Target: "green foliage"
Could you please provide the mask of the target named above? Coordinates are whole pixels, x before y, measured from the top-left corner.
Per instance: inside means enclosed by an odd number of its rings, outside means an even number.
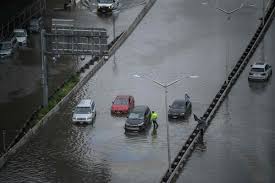
[[[34,118],[34,124],[39,121],[52,109],[68,94],[79,81],[79,75],[75,74],[76,75],[72,75],[69,80],[65,83],[63,87],[61,88],[55,93],[54,94],[48,102],[48,106],[46,107],[41,108],[37,113],[37,114]]]

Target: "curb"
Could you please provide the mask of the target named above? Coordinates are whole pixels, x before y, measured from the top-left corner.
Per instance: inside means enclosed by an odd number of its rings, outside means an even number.
[[[64,98],[53,108],[38,122],[30,129],[28,131],[16,144],[0,157],[0,168],[2,168],[5,164],[15,152],[31,138],[39,129],[42,126],[52,117],[52,115],[56,113],[74,94],[78,92],[81,87],[86,84],[89,79],[109,60],[105,60],[103,56],[86,75],[82,78],[80,78],[80,80]],[[149,11],[156,1],[157,0],[149,0],[149,1],[144,7],[135,19],[132,24],[128,27],[127,31],[123,32],[121,36],[118,39],[111,47],[109,50],[109,56],[111,56],[124,42],[134,30],[141,21],[143,18]]]

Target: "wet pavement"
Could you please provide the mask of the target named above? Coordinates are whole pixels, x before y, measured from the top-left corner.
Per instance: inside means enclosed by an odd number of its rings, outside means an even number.
[[[0,182],[128,182],[158,182],[168,166],[167,153],[166,128],[164,106],[164,90],[147,80],[133,77],[134,74],[144,74],[161,82],[170,82],[186,74],[195,74],[201,76],[196,79],[186,79],[170,87],[168,93],[168,103],[177,98],[183,98],[186,91],[189,95],[193,103],[193,112],[199,115],[203,113],[223,82],[226,75],[226,70],[233,66],[247,45],[256,29],[259,13],[257,8],[245,8],[233,16],[230,22],[221,14],[214,9],[212,5],[204,6],[200,0],[158,0],[137,28],[117,52],[115,61],[111,58],[68,104],[64,107],[25,145],[14,156],[0,172]],[[272,113],[267,113],[266,107],[256,108],[256,104],[274,106],[266,100],[256,100],[251,104],[254,90],[248,87],[247,78],[247,71],[237,83],[229,97],[227,104],[229,110],[224,113],[223,106],[207,133],[213,145],[208,147],[211,142],[206,142],[206,150],[202,152],[198,151],[190,159],[186,168],[188,174],[183,173],[181,179],[185,179],[189,182],[207,180],[197,174],[200,170],[200,157],[205,153],[205,169],[214,164],[209,160],[216,161],[216,169],[210,174],[205,171],[205,176],[212,181],[212,177],[221,177],[216,182],[224,182],[221,175],[228,175],[227,151],[221,151],[213,158],[213,153],[217,152],[216,143],[220,143],[222,148],[223,142],[232,137],[238,144],[232,148],[235,152],[242,151],[245,157],[250,157],[250,148],[253,148],[253,143],[246,147],[240,140],[240,134],[253,141],[250,137],[254,134],[252,129],[251,134],[245,135],[247,129],[246,124],[250,124],[250,118],[246,118],[249,113],[260,110],[266,119],[272,121]],[[143,134],[125,134],[123,128],[126,118],[110,116],[111,101],[119,94],[130,94],[134,96],[137,104],[145,104],[159,113],[159,127],[156,134],[151,128]],[[71,124],[71,113],[74,106],[83,98],[92,98],[96,101],[97,115],[95,124],[87,126],[76,126]],[[176,154],[191,132],[196,124],[191,116],[183,121],[169,121],[172,158]],[[247,122],[245,124],[237,123],[239,132],[234,136],[234,131],[227,131],[227,137],[225,133],[226,125],[233,126],[231,120],[238,119]],[[258,147],[263,147],[260,152],[272,154],[270,147],[274,147],[274,137],[271,146],[261,146],[260,142]],[[239,0],[223,3],[232,10],[240,4]],[[266,132],[266,139],[271,132],[264,129],[257,131],[259,138]],[[229,166],[237,171],[241,161],[235,162]],[[273,85],[269,84],[264,92],[271,96],[270,88]],[[235,179],[244,180],[243,175],[237,173]],[[268,161],[263,160],[261,166],[269,166]],[[261,127],[259,123],[254,118],[256,127]],[[216,122],[216,129],[211,133],[212,125],[215,127]],[[225,61],[228,50],[229,60]],[[206,156],[210,148],[212,153]],[[220,124],[215,121],[226,121]],[[188,165],[194,163],[188,170]],[[247,98],[240,98],[245,94]],[[225,146],[230,149],[230,144]],[[253,105],[254,109],[247,104]],[[268,170],[266,174],[271,175]],[[229,41],[229,50],[227,48]],[[221,159],[213,159],[217,157]]]
[[[197,148],[188,162],[177,182],[193,182],[218,183],[222,182],[227,183],[232,182],[239,183],[248,182],[252,183],[263,182],[270,183],[275,181],[274,170],[275,172],[275,160],[274,156],[275,150],[275,127],[274,123],[275,119],[274,113],[275,109],[274,100],[275,84],[273,75],[268,82],[261,83],[257,82],[247,82],[249,66],[241,76],[239,80],[232,90],[227,100],[221,107],[217,115],[212,122],[205,135],[204,144]],[[265,37],[265,60],[274,67],[275,61],[274,47],[275,33],[275,24],[273,23]],[[261,49],[258,48],[250,63],[258,62],[261,57]]]
[[[38,106],[42,104],[41,73],[40,39],[40,34],[31,34],[28,48],[19,49],[12,58],[2,59],[0,61],[0,85],[2,86],[0,92],[0,109],[1,121],[0,128],[1,132],[0,141],[0,151],[3,151],[2,129],[6,130],[6,144],[10,143],[18,131],[23,125],[26,119],[30,117],[31,113],[38,108]],[[88,1],[90,6],[84,6],[83,2],[78,3],[77,7],[71,11],[60,10],[63,6],[63,0],[56,1],[48,1],[47,7],[48,7],[46,20],[46,24],[49,25],[51,18],[74,18],[76,26],[87,27],[93,27],[106,28],[109,36],[108,42],[113,41],[113,20],[112,16],[103,17],[97,15],[92,5],[92,1]],[[70,76],[72,72],[79,70],[90,58],[87,56],[83,62],[78,57],[64,56],[59,59],[54,63],[51,58],[48,58],[49,68],[49,94],[51,95],[55,88],[61,85],[64,80]],[[125,1],[120,2],[124,8],[115,12],[115,36],[119,35],[123,30],[124,32],[144,5],[144,0],[136,0],[131,2]]]

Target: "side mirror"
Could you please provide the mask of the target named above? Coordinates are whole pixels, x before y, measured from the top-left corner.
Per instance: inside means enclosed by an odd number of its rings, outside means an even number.
[[[171,108],[171,105],[169,105],[169,108]]]
[[[252,67],[252,64],[249,66]]]
[[[114,101],[112,101],[112,104],[114,104]]]

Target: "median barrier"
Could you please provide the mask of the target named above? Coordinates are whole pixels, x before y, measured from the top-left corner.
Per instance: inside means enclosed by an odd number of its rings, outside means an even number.
[[[22,131],[22,132],[18,134],[8,150],[0,157],[0,168],[4,166],[4,165],[8,160],[16,151],[18,149],[27,142],[27,140],[31,138],[33,134],[37,133],[37,132],[52,116],[54,114],[75,94],[79,91],[79,89],[83,87],[83,86],[107,61],[104,57],[99,58],[101,59],[97,59],[94,61],[98,61],[85,75],[85,68],[82,67],[78,73],[84,73],[84,75],[80,80],[73,88],[64,98],[60,100],[58,104],[54,107],[39,121],[31,128],[26,132],[26,133]],[[137,17],[133,22],[128,28],[127,31],[124,32],[118,36],[118,37],[109,50],[109,55],[112,55],[122,44],[129,36],[137,26],[153,5],[154,4],[156,0],[148,0],[150,1],[146,4]],[[64,81],[61,86],[62,88],[65,84],[65,83]],[[86,69],[90,68],[86,66]],[[41,105],[40,108],[38,109],[41,109]]]

